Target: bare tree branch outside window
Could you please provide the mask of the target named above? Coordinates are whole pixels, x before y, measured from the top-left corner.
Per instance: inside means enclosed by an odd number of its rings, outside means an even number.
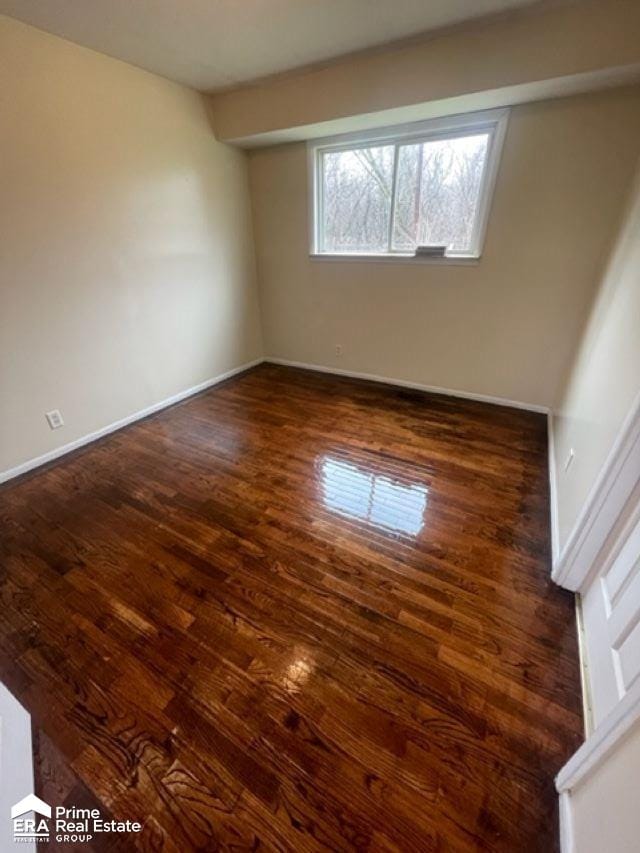
[[[418,245],[445,245],[453,252],[465,252],[470,250],[490,138],[487,132],[453,138],[434,139],[413,143],[383,144],[321,153],[322,206],[322,250],[331,253],[358,253],[413,252]]]

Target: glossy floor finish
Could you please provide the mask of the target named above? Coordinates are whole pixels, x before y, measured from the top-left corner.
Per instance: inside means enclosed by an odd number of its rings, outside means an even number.
[[[545,418],[538,415],[263,364],[227,383],[99,442],[1,490],[0,676],[32,713],[46,748],[50,797],[91,800],[113,817],[144,822],[139,837],[101,839],[94,849],[173,851],[212,850],[549,851],[555,849],[557,829],[553,776],[582,739],[573,597],[550,584]]]

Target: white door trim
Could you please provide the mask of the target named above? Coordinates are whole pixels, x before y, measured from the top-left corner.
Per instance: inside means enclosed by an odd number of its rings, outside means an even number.
[[[640,681],[634,686],[586,740],[560,771],[556,778],[556,789],[559,795],[560,835],[560,845],[561,853],[579,853],[575,848],[574,826],[572,804],[572,792],[591,777],[598,769],[621,744],[634,727],[640,723]]]
[[[559,796],[559,821],[560,847],[561,853],[575,853],[575,847],[573,827],[573,819],[571,799],[569,791],[563,791]]]
[[[15,849],[23,853],[31,853],[36,849],[33,841],[22,843],[16,846],[13,840],[13,824],[10,819],[11,807],[25,797],[33,793],[34,779],[30,715],[7,689],[0,682],[0,850],[7,851]]]
[[[580,785],[606,759],[622,740],[640,720],[640,682],[636,682],[611,712],[593,732],[559,772],[556,778],[556,789],[561,794],[568,792]]]
[[[552,567],[558,562],[560,553],[559,538],[559,518],[557,484],[557,469],[555,457],[555,443],[553,421],[553,412],[549,411],[547,417],[548,468],[550,509],[550,527],[551,537]]]

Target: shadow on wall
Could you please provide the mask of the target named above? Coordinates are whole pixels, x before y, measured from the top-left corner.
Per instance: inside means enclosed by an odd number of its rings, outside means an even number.
[[[555,459],[557,475],[558,515],[560,548],[565,544],[622,425],[640,391],[640,161],[624,217],[595,299],[554,420]],[[572,449],[576,458],[565,472],[565,463]]]

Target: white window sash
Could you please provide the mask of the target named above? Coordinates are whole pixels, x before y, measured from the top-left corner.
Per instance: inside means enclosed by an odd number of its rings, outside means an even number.
[[[509,113],[509,109],[499,109],[437,119],[374,131],[358,132],[308,142],[310,182],[310,252],[313,257],[338,258],[402,259],[415,258],[412,253],[392,248],[396,216],[399,148],[407,145],[423,143],[439,139],[455,139],[484,133],[488,135],[487,152],[484,160],[469,250],[465,252],[449,252],[441,261],[479,258],[483,248],[489,214]],[[323,154],[350,151],[384,145],[394,145],[392,180],[386,252],[380,253],[341,253],[325,251],[323,227],[324,219],[324,171]]]

